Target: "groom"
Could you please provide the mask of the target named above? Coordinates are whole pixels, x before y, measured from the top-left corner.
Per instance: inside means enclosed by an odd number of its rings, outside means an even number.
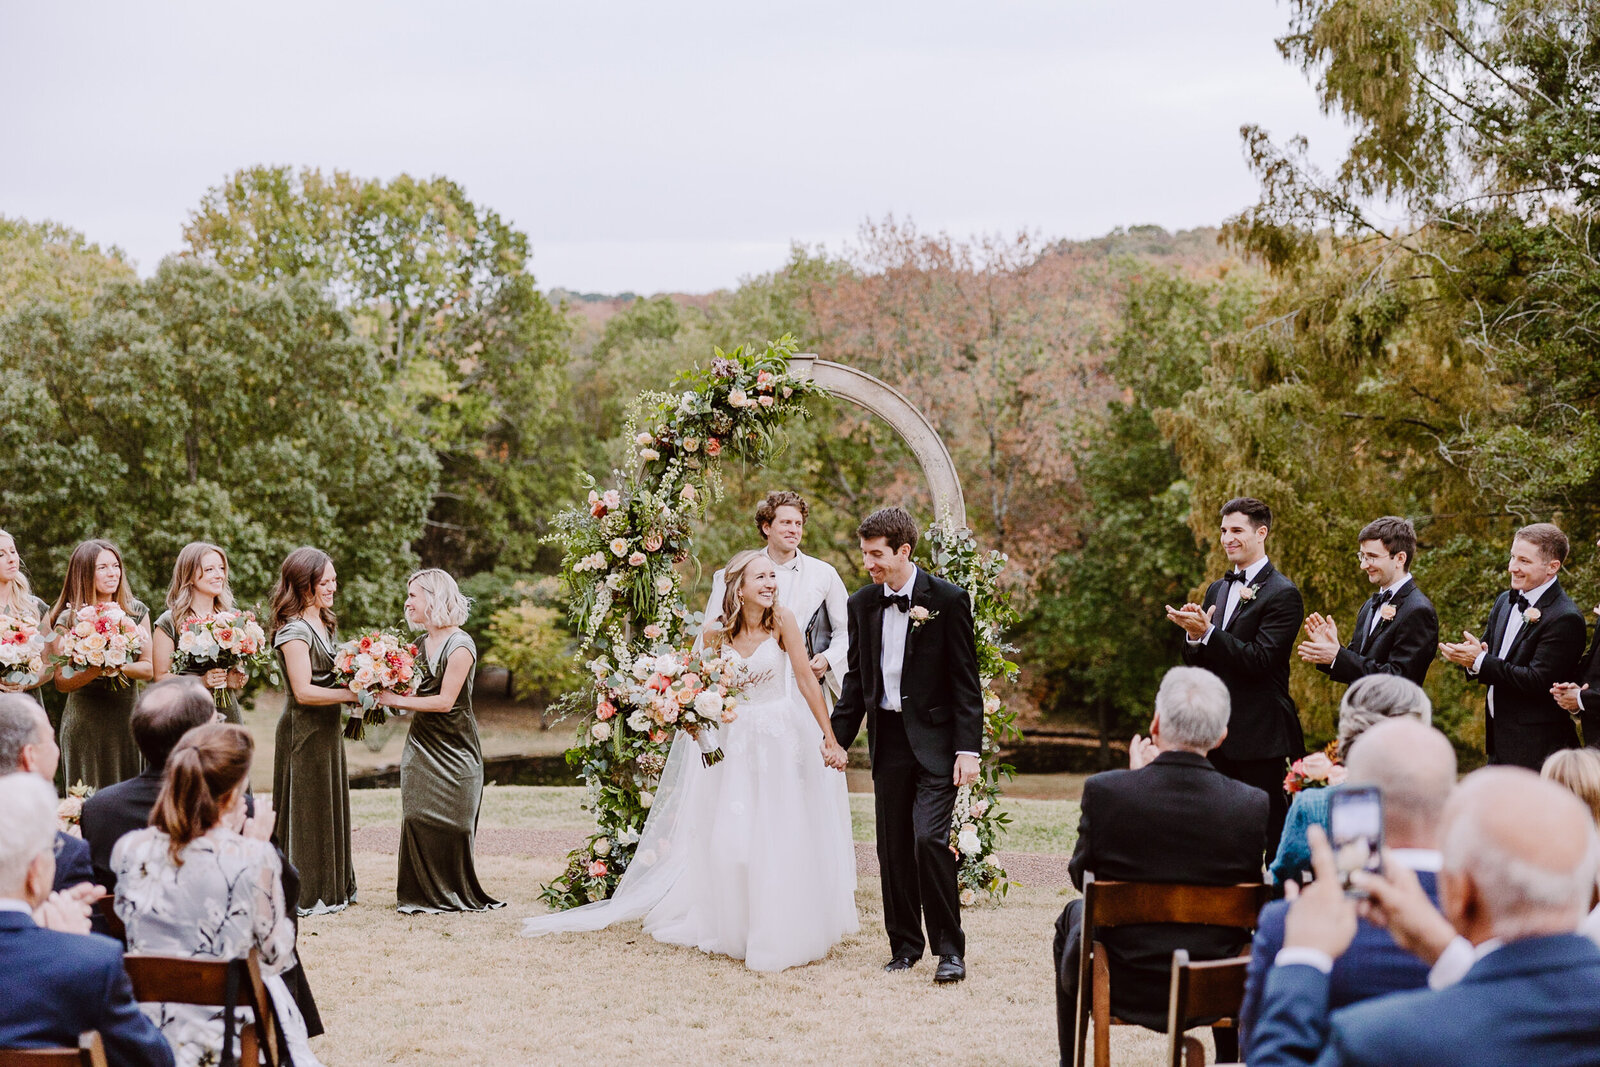
[[[857,528],[864,564],[874,582],[851,595],[847,607],[849,638],[848,668],[831,721],[837,741],[848,749],[866,717],[875,796],[877,844],[886,924],[892,955],[885,972],[909,970],[924,952],[923,924],[939,962],[933,979],[939,984],[964,980],[964,943],[957,886],[957,858],[950,846],[952,813],[958,787],[978,780],[983,714],[970,601],[964,589],[919,570],[911,560],[918,537],[916,525],[906,510],[894,506],[873,512]]]

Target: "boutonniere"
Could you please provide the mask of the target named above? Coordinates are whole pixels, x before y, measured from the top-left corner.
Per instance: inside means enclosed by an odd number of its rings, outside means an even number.
[[[1381,620],[1385,622],[1392,621],[1396,615],[1397,611],[1395,605],[1391,603],[1386,603],[1381,608],[1379,614]]]
[[[910,624],[913,630],[917,629],[932,619],[937,617],[938,613],[929,610],[926,606],[912,606],[909,611]]]
[[[1258,584],[1250,585],[1241,589],[1239,599],[1241,603],[1253,601],[1260,587],[1259,582]]]
[[[1524,622],[1529,625],[1536,624],[1542,616],[1540,609],[1531,606],[1523,612]]]

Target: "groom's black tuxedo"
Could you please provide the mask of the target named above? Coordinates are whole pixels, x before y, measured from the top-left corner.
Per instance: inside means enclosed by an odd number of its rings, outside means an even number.
[[[957,861],[948,844],[956,789],[952,779],[956,752],[981,752],[983,710],[970,601],[964,589],[919,570],[911,590],[911,608],[927,608],[931,617],[918,625],[908,617],[898,712],[883,707],[882,634],[886,609],[885,586],[876,583],[858,590],[848,601],[849,650],[847,672],[830,722],[837,741],[848,749],[866,720],[874,785],[878,849],[887,929],[893,955],[917,959],[924,953],[923,923],[936,955],[965,955],[956,878]]]
[[[1392,619],[1379,620],[1375,628],[1371,626],[1374,614],[1381,610],[1381,593],[1373,596],[1360,608],[1349,644],[1340,649],[1332,665],[1319,664],[1316,669],[1347,685],[1370,674],[1383,673],[1400,675],[1421,686],[1438,650],[1439,631],[1437,614],[1432,602],[1417,586],[1414,577],[1395,591],[1390,601],[1396,610]]]
[[[1511,592],[1501,592],[1490,612],[1482,636],[1488,648],[1475,678],[1493,689],[1494,707],[1486,722],[1486,749],[1491,763],[1519,765],[1537,771],[1550,752],[1579,745],[1572,718],[1549,693],[1553,683],[1574,681],[1581,666],[1585,633],[1584,616],[1558,582],[1552,582],[1533,606],[1541,613],[1536,623],[1524,620],[1504,658],[1498,655],[1511,619]]]

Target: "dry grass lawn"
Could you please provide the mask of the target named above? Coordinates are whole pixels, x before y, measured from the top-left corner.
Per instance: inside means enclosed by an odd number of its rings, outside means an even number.
[[[816,964],[775,975],[750,973],[739,962],[653,941],[635,923],[602,932],[526,940],[517,936],[522,917],[542,912],[537,886],[560,870],[559,857],[479,859],[480,878],[509,908],[488,914],[406,917],[394,912],[395,857],[361,852],[356,858],[361,903],[338,915],[309,918],[302,922],[301,948],[329,1033],[313,1042],[328,1067],[365,1065],[590,1064],[1054,1064],[1057,1057],[1050,947],[1054,919],[1070,893],[1022,886],[1004,904],[967,911],[969,979],[956,987],[934,988],[927,960],[908,975],[888,976],[878,970],[886,955],[877,882],[870,879],[857,890],[862,930]],[[571,790],[490,789],[483,824],[553,829],[586,825]],[[1114,1060],[1119,1066],[1161,1063],[1165,1037],[1126,1026],[1114,1032]],[[395,824],[399,817],[394,790],[355,793],[355,825]],[[1029,843],[1060,839],[1054,825],[1070,813],[1051,802],[1024,802]]]

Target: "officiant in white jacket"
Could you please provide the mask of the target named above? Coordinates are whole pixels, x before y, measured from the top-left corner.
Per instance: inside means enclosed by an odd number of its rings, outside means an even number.
[[[779,603],[792,611],[805,632],[809,660],[816,677],[822,683],[830,706],[837,694],[848,663],[847,591],[837,570],[825,561],[805,555],[800,548],[809,511],[805,498],[791,491],[775,491],[768,494],[755,511],[755,524],[766,545],[764,553],[776,565]],[[724,572],[716,571],[705,617],[708,624],[714,620],[724,592]]]

